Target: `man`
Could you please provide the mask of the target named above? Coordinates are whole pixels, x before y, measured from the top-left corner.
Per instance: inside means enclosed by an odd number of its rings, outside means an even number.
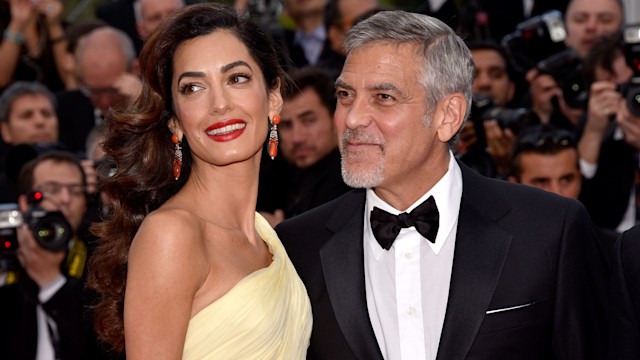
[[[67,91],[57,94],[58,106],[58,117],[60,121],[60,140],[71,152],[84,152],[85,140],[90,130],[97,124],[101,123],[108,112],[112,108],[132,103],[141,91],[141,83],[133,68],[136,57],[132,42],[124,32],[108,26],[103,26],[92,31],[79,40],[76,50],[76,57],[77,73],[80,84],[80,90]]]
[[[460,157],[461,161],[485,176],[494,177],[503,177],[508,171],[511,148],[515,139],[515,134],[509,129],[503,130],[495,119],[482,121],[481,111],[472,112],[472,121],[466,123],[461,131],[459,140],[455,145],[456,152]],[[496,106],[504,108],[509,106],[514,98],[516,87],[512,77],[512,71],[506,54],[501,46],[491,41],[472,40],[467,43],[471,53],[476,68],[472,88],[474,95],[488,98]],[[487,104],[486,108],[493,107]]]
[[[623,10],[621,0],[570,0],[567,7],[564,17],[566,32],[565,44],[576,51],[580,59],[584,60],[595,42],[600,38],[608,34],[612,34],[620,29],[623,23]],[[531,95],[532,110],[536,112],[543,123],[549,123],[571,129],[577,125],[578,120],[584,113],[583,109],[573,109],[566,102],[563,94],[555,79],[550,75],[541,73],[536,68],[527,72],[526,78],[529,83],[529,91]]]
[[[326,5],[325,18],[325,23],[327,30],[327,34],[332,51],[338,54],[343,58],[346,54],[344,48],[344,40],[346,33],[360,16],[370,11],[373,11],[378,8],[377,0],[329,0]]]
[[[284,12],[289,15],[295,24],[295,28],[291,30],[285,30],[283,34],[283,45],[294,68],[301,68],[312,65],[326,69],[330,71],[336,67],[336,54],[331,51],[328,41],[326,29],[324,25],[324,12],[326,0],[287,0],[284,5]]]
[[[280,138],[280,148],[282,155],[293,167],[291,185],[288,189],[286,206],[284,212],[286,219],[332,200],[347,192],[350,188],[342,181],[340,167],[340,156],[337,146],[337,137],[333,119],[336,103],[333,81],[328,75],[315,68],[307,68],[291,74],[292,81],[297,91],[285,95],[279,128]]]
[[[505,359],[588,359],[602,356],[604,334],[603,265],[586,211],[578,202],[551,195],[539,190],[482,177],[454,160],[449,144],[464,123],[469,108],[474,67],[469,50],[458,36],[441,21],[422,15],[397,11],[381,12],[352,27],[346,38],[347,59],[342,73],[336,82],[338,101],[335,117],[345,183],[358,188],[327,204],[281,223],[276,229],[309,294],[315,321],[307,357],[317,359]]]
[[[536,187],[572,199],[579,199],[581,192],[583,180],[579,164],[578,146],[575,137],[572,133],[562,129],[558,129],[545,125],[540,125],[526,129],[518,136],[513,150],[510,181]],[[601,245],[602,252],[608,261],[611,256],[612,248],[619,233],[613,230],[594,225],[594,229]]]
[[[576,140],[571,132],[542,125],[526,129],[518,138],[513,152],[510,181],[536,187],[569,198],[578,199],[581,187],[581,175],[578,163],[578,154]]]
[[[16,202],[18,197],[17,176],[19,171],[18,164],[22,165],[22,159],[18,159],[18,152],[14,152],[15,147],[19,145],[30,145],[35,144],[48,146],[58,142],[58,119],[56,115],[54,95],[42,84],[35,82],[19,82],[14,83],[7,88],[0,97],[0,133],[2,137],[2,151],[0,151],[0,203]],[[7,159],[7,154],[11,152],[11,156]]]
[[[621,232],[631,228],[636,222],[637,214],[636,185],[638,169],[638,150],[640,150],[640,117],[630,112],[626,96],[621,93],[621,88],[633,82],[632,78],[637,77],[625,58],[622,39],[619,35],[604,36],[594,44],[585,62],[585,70],[590,83],[590,93],[582,135],[578,143],[581,170],[585,178],[580,198],[589,212],[594,224]]]
[[[623,14],[623,6],[620,0],[571,0],[568,5],[565,15],[565,24],[567,31],[567,36],[565,40],[565,44],[573,49],[584,59],[597,39],[605,35],[614,33],[620,29],[624,21]]]
[[[614,248],[614,255],[612,259],[611,286],[611,297],[610,330],[608,353],[609,359],[640,359],[640,263],[638,259],[640,255],[640,225],[637,225],[623,233]]]
[[[31,193],[38,191],[43,196],[39,204],[46,211],[60,211],[69,224],[73,237],[64,249],[46,249],[41,242],[36,241],[33,233],[26,225],[17,229],[18,248],[17,255],[20,265],[17,278],[14,283],[0,287],[0,302],[2,310],[0,314],[0,345],[8,359],[78,359],[95,358],[96,354],[89,354],[89,350],[95,350],[95,341],[87,331],[84,315],[85,310],[82,298],[82,285],[80,280],[84,274],[87,257],[86,245],[77,236],[86,208],[85,177],[81,166],[71,153],[53,151],[42,155],[25,165],[19,177],[20,191],[19,206],[23,214],[34,205]]]
[[[134,3],[134,11],[136,18],[136,29],[141,39],[146,40],[151,34],[160,24],[161,22],[175,11],[185,5],[184,0],[136,0]]]

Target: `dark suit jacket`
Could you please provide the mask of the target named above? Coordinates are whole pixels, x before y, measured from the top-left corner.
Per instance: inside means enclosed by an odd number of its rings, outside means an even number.
[[[76,153],[84,153],[87,136],[96,124],[93,105],[90,99],[77,90],[72,90],[68,91],[63,91],[56,94],[57,106],[57,114],[59,125],[59,142],[63,144],[70,151]]]
[[[614,255],[612,259],[610,311],[610,332],[609,359],[640,359],[640,226],[636,226],[622,234],[614,247]]]
[[[17,284],[0,287],[0,353],[3,359],[36,359],[37,332],[36,308],[38,287],[25,276],[21,276],[21,281]],[[97,359],[96,354],[91,351],[97,348],[94,338],[90,339],[91,335],[87,333],[87,323],[83,317],[85,309],[82,300],[82,286],[77,279],[67,278],[66,284],[48,301],[42,305],[44,310],[56,323],[60,340],[60,358],[64,360],[75,359]]]
[[[449,298],[438,353],[438,359],[582,359],[601,358],[606,337],[604,306],[606,291],[604,261],[585,209],[577,202],[536,189],[482,177],[461,164],[464,185],[458,225]],[[314,320],[308,359],[382,359],[367,311],[364,277],[363,242],[363,214],[365,203],[365,190],[352,191],[329,203],[280,224],[276,229],[298,273],[305,284],[311,301]],[[486,315],[486,311],[520,306],[526,305],[520,308]]]

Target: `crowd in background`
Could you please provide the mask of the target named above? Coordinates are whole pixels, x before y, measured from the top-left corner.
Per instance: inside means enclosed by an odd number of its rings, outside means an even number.
[[[86,310],[92,299],[91,289],[84,289],[85,266],[96,243],[89,226],[110,214],[109,199],[100,194],[100,181],[114,166],[99,147],[106,131],[105,120],[111,110],[133,105],[142,88],[137,57],[145,41],[168,15],[192,2],[180,0],[116,0],[99,4],[93,20],[70,22],[64,18],[64,3],[58,0],[9,0],[0,3],[0,135],[0,226],[2,241],[0,254],[0,354],[7,352],[9,359],[84,358],[108,358],[94,337]],[[640,124],[640,26],[629,36],[630,24],[621,0],[462,0],[429,0],[411,10],[439,18],[458,31],[471,50],[476,67],[473,109],[452,150],[459,160],[485,176],[535,186],[582,202],[592,218],[604,254],[609,258],[618,235],[638,223]],[[272,226],[346,193],[350,188],[342,182],[333,115],[336,100],[333,84],[345,63],[344,38],[352,24],[389,7],[370,0],[253,1],[237,0],[234,8],[267,28],[279,45],[280,59],[293,84],[285,94],[279,129],[281,156],[271,159],[265,147],[261,169],[258,208]],[[34,236],[13,239],[15,225],[2,221],[10,208],[25,214],[37,207],[62,213],[70,234],[63,247],[48,248],[49,243],[35,232]]]

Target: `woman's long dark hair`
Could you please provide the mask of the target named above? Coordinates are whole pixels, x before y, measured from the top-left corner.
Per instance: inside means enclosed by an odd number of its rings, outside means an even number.
[[[172,175],[174,146],[167,122],[175,115],[171,95],[171,81],[173,73],[173,58],[178,46],[188,40],[223,29],[235,34],[245,46],[262,71],[268,91],[274,90],[285,81],[272,40],[258,25],[239,17],[230,6],[212,3],[204,3],[187,6],[177,11],[158,28],[147,41],[140,55],[141,72],[143,84],[142,93],[132,106],[124,110],[114,112],[107,118],[108,132],[103,148],[115,163],[117,170],[113,176],[104,179],[104,190],[111,200],[112,214],[108,219],[93,226],[92,230],[101,240],[90,262],[88,286],[96,291],[99,298],[94,310],[94,323],[99,337],[119,352],[124,351],[124,298],[129,250],[132,240],[145,216],[160,206],[180,189],[189,177],[192,160],[188,144],[183,138],[183,163],[181,177],[176,181]]]

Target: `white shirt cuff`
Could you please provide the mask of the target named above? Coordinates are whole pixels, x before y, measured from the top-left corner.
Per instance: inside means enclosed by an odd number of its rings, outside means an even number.
[[[583,159],[579,159],[579,164],[580,170],[583,175],[586,179],[590,179],[594,177],[596,172],[598,168],[597,164],[594,164],[590,163]]]

